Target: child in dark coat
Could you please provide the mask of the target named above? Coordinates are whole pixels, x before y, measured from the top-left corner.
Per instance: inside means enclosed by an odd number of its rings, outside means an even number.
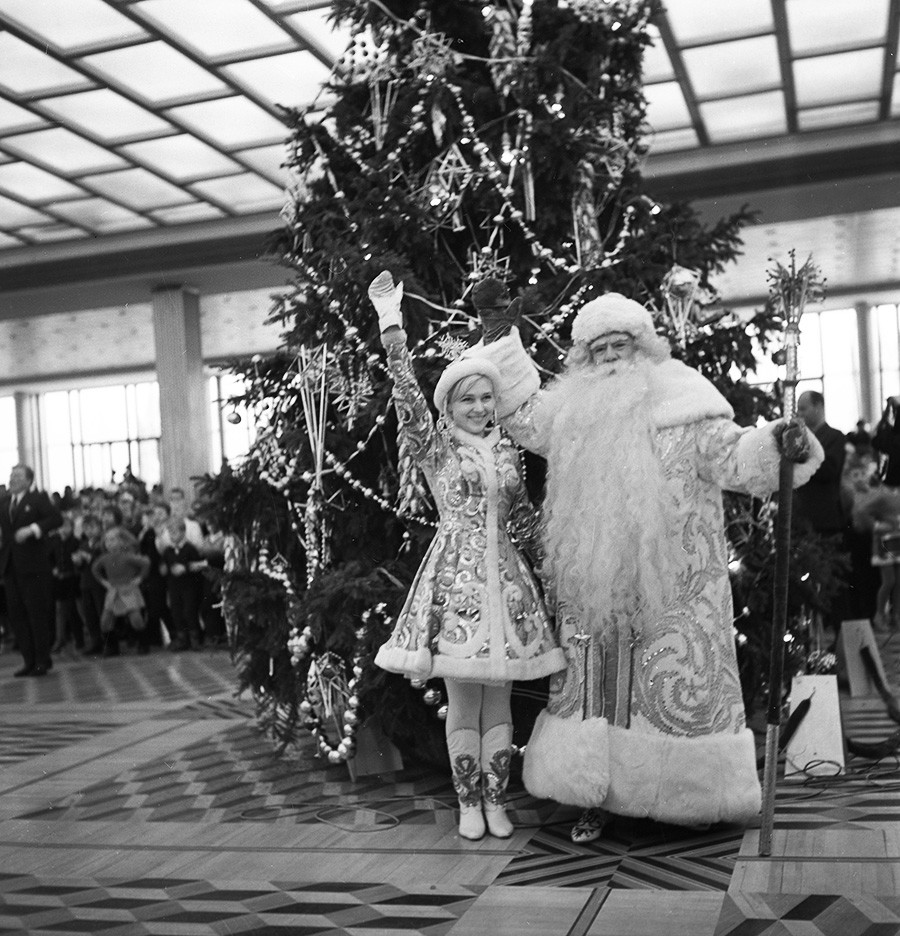
[[[161,570],[166,579],[173,629],[171,650],[200,649],[202,641],[200,626],[200,612],[203,586],[201,572],[207,566],[196,546],[186,540],[186,525],[183,518],[172,518],[167,525],[169,543],[162,552]]]

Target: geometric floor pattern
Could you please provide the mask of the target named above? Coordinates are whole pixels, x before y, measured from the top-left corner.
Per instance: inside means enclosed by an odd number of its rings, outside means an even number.
[[[900,898],[872,896],[861,899],[852,899],[838,895],[774,895],[745,893],[726,896],[715,932],[715,936],[822,936],[896,936],[900,931]]]
[[[81,741],[117,728],[118,723],[55,720],[50,724],[40,725],[16,725],[4,724],[0,725],[0,767],[20,762]]]
[[[563,821],[542,828],[531,837],[520,855],[515,856],[497,878],[497,884],[517,886],[597,887],[683,891],[727,891],[745,831],[741,828],[722,826],[699,832],[647,821],[616,818],[606,828],[600,841],[578,846],[570,841],[569,828],[578,815],[575,811]]]
[[[107,936],[184,933],[251,933],[255,936],[333,936],[392,931],[414,932],[430,936],[444,936],[485,888],[452,886],[408,889],[377,883],[352,883],[299,885],[295,882],[254,882],[236,889],[233,884],[184,879],[91,880],[74,878],[48,885],[35,877],[0,874],[3,901],[0,905],[0,932],[38,934],[103,933]]]
[[[10,678],[19,662],[0,652],[0,934],[106,933],[110,936],[222,934],[445,936],[532,934],[529,913],[542,914],[541,936],[742,936],[794,934],[798,936],[900,936],[900,897],[893,895],[768,894],[731,891],[745,830],[724,826],[698,831],[616,816],[598,842],[574,846],[568,835],[579,810],[529,798],[515,776],[510,791],[515,840],[464,843],[455,835],[450,777],[425,766],[351,780],[347,768],[317,759],[311,737],[280,758],[255,725],[253,700],[235,696],[235,676],[227,653],[210,649],[188,654],[153,653],[100,660],[60,655],[50,675],[40,681]],[[778,783],[775,834],[798,836],[852,832],[900,838],[900,764],[850,759],[845,777]],[[863,741],[880,740],[897,729],[877,700],[845,707],[845,735]],[[884,661],[894,675],[899,663],[895,654]],[[683,916],[694,905],[700,924]],[[134,874],[139,865],[161,870]]]
[[[130,769],[19,817],[25,819],[69,820],[168,821],[207,823],[253,821],[307,822],[330,821],[336,824],[355,821],[351,814],[358,805],[370,816],[376,811],[385,823],[434,823],[436,808],[450,808],[453,796],[449,780],[426,769],[408,769],[394,780],[392,775],[360,778],[353,784],[345,767],[327,765],[313,756],[315,749],[308,741],[296,757],[286,758],[275,756],[272,745],[250,722],[225,729],[215,736]]]

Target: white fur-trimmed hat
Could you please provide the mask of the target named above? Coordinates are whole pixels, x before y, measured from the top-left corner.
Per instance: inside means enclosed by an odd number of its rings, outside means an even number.
[[[635,300],[630,299],[619,293],[612,292],[588,302],[578,311],[572,326],[571,336],[573,341],[588,343],[601,336],[613,332],[622,332],[632,335],[638,343],[649,343],[656,335],[651,315],[647,309]]]
[[[458,358],[447,366],[442,373],[435,388],[433,397],[434,405],[439,413],[444,412],[447,398],[452,388],[461,380],[469,376],[477,375],[487,377],[493,385],[495,396],[499,396],[499,389],[501,385],[501,374],[497,367],[490,361],[483,357],[472,355]]]

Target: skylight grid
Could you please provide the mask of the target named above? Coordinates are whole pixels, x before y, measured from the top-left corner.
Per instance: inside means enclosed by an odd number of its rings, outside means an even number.
[[[0,0],[0,249],[23,244],[272,211],[274,227],[289,175],[285,169],[287,128],[281,108],[300,108],[319,98],[331,64],[342,56],[350,31],[333,27],[327,0],[17,0]],[[722,0],[667,0],[656,16],[643,62],[651,153],[688,151],[793,133],[823,132],[900,117],[900,78],[894,74],[898,14],[893,0],[790,0],[739,0],[724,10]]]

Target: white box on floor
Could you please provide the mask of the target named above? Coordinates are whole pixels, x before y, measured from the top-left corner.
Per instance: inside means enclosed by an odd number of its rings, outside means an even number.
[[[844,771],[845,753],[837,680],[836,675],[798,675],[793,678],[790,696],[790,712],[794,712],[803,700],[810,699],[810,707],[794,734],[787,744],[785,752],[785,779],[803,779],[809,775],[821,776],[836,775]]]

